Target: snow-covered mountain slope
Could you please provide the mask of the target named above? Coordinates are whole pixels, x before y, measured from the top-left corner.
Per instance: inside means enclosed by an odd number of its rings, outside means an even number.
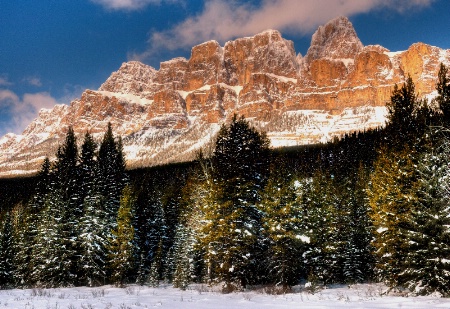
[[[59,105],[50,110],[43,110],[21,135],[8,134],[0,139],[0,176],[36,171],[45,156],[53,156],[63,139],[68,127],[73,126],[75,133],[81,137],[88,130],[100,139],[110,121],[116,134],[122,136],[129,167],[143,166],[190,160],[200,148],[206,147],[212,142],[221,124],[227,121],[236,113],[249,119],[259,128],[266,130],[274,147],[322,142],[346,133],[382,126],[385,120],[385,104],[389,99],[394,84],[401,84],[409,73],[416,84],[416,89],[421,96],[433,97],[440,62],[450,64],[450,51],[420,43],[414,44],[407,51],[391,52],[380,45],[363,46],[349,20],[344,17],[339,17],[320,27],[313,36],[310,48],[305,56],[296,53],[292,42],[284,39],[277,30],[268,30],[254,36],[233,40],[222,46],[214,40],[193,47],[190,59],[177,58],[161,63],[159,71],[135,60],[125,63],[104,82],[98,90],[87,90],[69,105]]]

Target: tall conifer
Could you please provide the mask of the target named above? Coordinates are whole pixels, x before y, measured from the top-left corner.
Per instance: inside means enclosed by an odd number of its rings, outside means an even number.
[[[216,142],[212,160],[211,204],[205,210],[205,224],[201,241],[205,249],[210,271],[215,273],[220,281],[224,281],[224,290],[228,291],[245,286],[248,283],[256,280],[262,252],[262,214],[256,205],[261,199],[261,191],[265,185],[268,159],[268,139],[251,127],[244,118],[239,118],[235,115],[229,126],[222,126]]]

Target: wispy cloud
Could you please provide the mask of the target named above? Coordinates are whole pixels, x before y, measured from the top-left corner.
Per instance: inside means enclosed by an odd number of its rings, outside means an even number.
[[[172,28],[161,32],[153,32],[150,37],[148,50],[140,54],[133,54],[132,58],[143,60],[162,50],[172,50],[182,48],[188,48],[196,44],[213,39],[223,42],[233,38],[251,35],[270,28],[299,35],[304,35],[313,31],[318,26],[338,16],[350,16],[375,10],[387,9],[402,12],[415,8],[420,8],[428,6],[436,0],[400,0],[396,1],[386,0],[303,0],[263,0],[261,5],[257,7],[242,1],[211,0],[206,2],[203,11],[198,14],[183,21]]]
[[[33,86],[40,87],[42,86],[42,83],[39,77],[33,76],[27,76],[29,77],[25,77],[22,81],[28,84]]]
[[[13,83],[9,81],[7,76],[1,75],[0,76],[0,86],[9,86],[13,85]]]
[[[105,8],[111,10],[124,10],[129,11],[138,10],[143,8],[149,5],[158,5],[163,2],[167,2],[172,3],[180,1],[178,0],[90,0],[93,2],[101,5]]]
[[[31,94],[24,94],[22,98],[10,90],[0,90],[0,109],[6,112],[9,116],[4,128],[5,132],[2,133],[10,132],[20,134],[26,127],[29,124],[37,117],[39,111],[43,108],[52,108],[59,102],[47,92],[42,92]]]

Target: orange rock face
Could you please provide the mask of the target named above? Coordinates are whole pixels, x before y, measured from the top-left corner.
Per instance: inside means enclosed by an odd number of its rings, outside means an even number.
[[[432,92],[435,88],[436,77],[439,69],[440,62],[449,59],[448,51],[444,51],[438,48],[422,43],[415,43],[407,51],[401,54],[400,59],[400,67],[405,75],[410,75],[415,82],[417,91],[421,94],[426,94]]]
[[[101,90],[136,94],[154,102],[148,108],[148,119],[174,113],[187,116],[198,116],[208,123],[218,123],[226,119],[227,114],[237,113],[256,120],[265,121],[270,118],[271,114],[302,109],[316,110],[341,111],[346,107],[371,106],[384,106],[389,99],[394,84],[401,84],[410,73],[420,94],[425,95],[433,92],[440,60],[449,61],[448,53],[438,48],[420,43],[412,45],[406,52],[391,53],[386,48],[374,45],[364,47],[348,19],[340,17],[319,28],[312,37],[311,46],[305,56],[296,55],[292,42],[284,39],[278,31],[268,30],[252,37],[242,38],[227,42],[222,48],[217,41],[210,41],[193,47],[190,59],[178,58],[162,63],[159,71],[135,62],[125,64],[102,85]],[[117,107],[120,115],[120,104],[112,100],[95,103],[108,114],[110,109]],[[76,113],[83,114],[83,110]]]
[[[226,42],[223,47],[217,41],[210,41],[193,47],[190,59],[177,58],[161,63],[159,71],[135,60],[125,63],[105,81],[98,91],[86,90],[80,99],[75,100],[68,106],[57,106],[52,110],[42,111],[37,119],[30,124],[21,137],[6,136],[0,145],[0,171],[19,166],[36,166],[39,162],[38,157],[51,154],[44,152],[56,148],[68,126],[72,126],[77,134],[81,136],[87,131],[96,134],[103,133],[109,121],[116,133],[124,138],[125,149],[134,155],[134,161],[146,155],[147,164],[157,164],[183,160],[184,151],[194,151],[198,142],[208,140],[208,135],[231,118],[235,112],[265,126],[269,135],[290,131],[289,138],[305,139],[307,143],[322,140],[320,127],[334,116],[339,115],[356,124],[351,128],[335,124],[323,131],[339,135],[348,130],[364,129],[384,124],[374,114],[374,107],[383,107],[389,101],[393,85],[402,83],[409,74],[412,78],[421,97],[433,93],[440,62],[450,65],[450,51],[420,43],[414,44],[404,52],[392,52],[381,46],[373,45],[364,47],[348,19],[340,17],[319,28],[313,36],[309,50],[304,57],[296,54],[292,41],[285,40],[277,30],[268,30],[254,36]],[[36,150],[26,164],[15,158],[23,158],[23,152],[32,148]],[[322,114],[314,124],[309,116],[310,111],[317,111]],[[362,127],[357,127],[369,117],[377,119]],[[357,114],[362,110],[366,110],[373,114]]]

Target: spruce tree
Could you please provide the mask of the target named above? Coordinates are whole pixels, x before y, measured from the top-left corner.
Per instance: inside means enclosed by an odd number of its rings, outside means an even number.
[[[112,127],[110,123],[108,123],[107,131],[105,133],[99,149],[98,157],[99,179],[99,189],[104,198],[104,208],[107,218],[109,229],[116,229],[116,217],[120,203],[120,197],[127,181],[127,178],[125,172],[125,163],[121,140],[116,142],[112,131]]]
[[[73,272],[76,267],[73,257],[77,255],[74,251],[73,240],[68,235],[67,231],[71,230],[67,226],[69,222],[65,220],[65,213],[68,208],[68,202],[63,199],[64,193],[61,189],[53,188],[46,196],[45,203],[45,207],[41,214],[41,221],[38,227],[35,243],[33,247],[33,256],[32,260],[33,270],[31,275],[33,282],[40,286],[49,287],[62,287],[74,285],[77,278],[77,273]]]
[[[65,286],[77,284],[79,255],[79,230],[79,219],[82,214],[82,207],[80,200],[78,165],[78,150],[75,135],[73,129],[69,127],[64,144],[58,148],[56,161],[50,173],[46,186],[47,193],[43,197],[44,204],[38,200],[36,205],[30,209],[30,223],[33,224],[33,216],[39,216],[41,220],[34,237],[33,232],[35,227],[31,226],[32,238],[32,257],[30,263],[32,267],[30,278],[32,283],[48,286]],[[43,168],[44,174],[48,167],[48,161],[46,161]],[[38,207],[43,207],[38,215]]]
[[[436,149],[431,148],[421,159],[418,164],[418,178],[412,188],[417,196],[411,217],[411,221],[408,231],[407,249],[403,258],[404,267],[399,275],[398,284],[408,288],[415,294],[425,295],[437,292],[445,296],[449,295],[448,288],[450,281],[450,266],[448,258],[450,254],[450,193],[448,182],[450,175],[450,163],[449,159],[450,151],[447,142],[442,144],[440,148]]]
[[[13,226],[11,221],[11,217],[9,211],[4,216],[1,228],[0,241],[0,288],[4,289],[13,287],[14,281],[14,267],[15,263],[14,240]]]
[[[417,178],[415,165],[417,164],[417,153],[406,146],[404,150],[398,151],[390,151],[385,147],[380,150],[379,156],[374,165],[374,169],[370,177],[370,185],[368,190],[369,204],[371,208],[371,216],[374,226],[374,246],[377,259],[376,264],[378,279],[384,281],[391,286],[394,287],[399,285],[399,274],[403,272],[404,268],[403,260],[408,250],[409,235],[407,231],[411,228],[412,216],[417,198],[413,186]]]
[[[90,192],[84,200],[84,214],[80,221],[80,281],[81,284],[89,286],[97,286],[105,283],[106,279],[107,253],[106,249],[108,242],[108,235],[106,227],[105,217],[101,205],[102,199],[100,195],[94,192]]]
[[[415,91],[415,86],[411,77],[408,77],[406,81],[400,89],[396,84],[391,95],[391,100],[386,105],[388,112],[388,127],[403,140],[411,138],[411,135],[414,129],[414,116],[416,109],[416,103],[417,99]]]
[[[51,185],[51,165],[49,159],[45,158],[37,177],[37,181],[35,193],[31,200],[26,206],[22,214],[18,219],[16,231],[16,247],[17,247],[15,260],[16,264],[15,281],[17,286],[21,287],[25,287],[34,285],[31,273],[34,267],[32,263],[33,259],[33,248],[35,245],[40,220],[40,215],[44,207],[45,201],[45,197],[49,190]]]
[[[435,114],[433,110],[429,107],[426,99],[420,100],[415,92],[415,86],[411,77],[408,77],[401,88],[395,85],[390,101],[385,104],[388,110],[386,131],[388,134],[388,139],[389,145],[397,150],[401,150],[405,145],[411,148],[416,148],[418,151],[422,145],[421,142],[427,126],[432,120]]]
[[[340,190],[345,211],[346,218],[343,233],[344,244],[340,254],[343,260],[343,281],[349,283],[361,283],[366,281],[372,277],[373,273],[374,263],[372,241],[372,236],[373,228],[372,221],[369,215],[369,206],[366,191],[366,187],[368,180],[364,167],[360,165],[357,174],[346,181]]]
[[[266,180],[268,153],[268,139],[253,129],[245,119],[235,116],[229,126],[222,126],[216,142],[212,159],[211,204],[204,209],[206,223],[203,229],[201,241],[206,252],[206,259],[209,263],[210,270],[216,274],[218,280],[224,282],[224,291],[230,291],[236,288],[246,287],[247,283],[257,281],[259,262],[263,251],[262,244],[262,214],[256,205],[261,199],[260,192],[263,188]]]
[[[267,254],[267,261],[266,265],[269,276],[267,279],[275,281],[276,285],[279,285],[286,290],[297,283],[303,274],[303,265],[300,258],[306,250],[304,232],[302,222],[303,210],[297,200],[297,190],[296,186],[297,182],[293,180],[286,167],[278,165],[272,169],[279,169],[273,172],[263,193],[263,199],[260,207],[264,214],[263,219],[263,226],[268,239],[269,247]]]
[[[94,140],[91,134],[88,131],[85,135],[83,143],[81,148],[81,152],[79,160],[79,192],[80,202],[83,203],[84,199],[92,194],[93,192],[98,191],[98,184],[99,178],[98,167],[95,155],[96,155],[97,145]]]
[[[163,208],[159,195],[155,190],[149,195],[146,194],[141,197],[138,197],[138,220],[136,223],[138,227],[136,234],[137,240],[136,240],[139,251],[139,261],[137,277],[137,283],[144,284],[147,280],[152,262],[156,255],[160,246],[165,241],[167,227]],[[158,274],[161,273],[162,269],[157,269]]]
[[[78,150],[76,138],[72,127],[69,127],[64,143],[59,148],[57,152],[57,159],[55,164],[54,173],[56,177],[55,184],[61,190],[63,194],[62,196],[63,200],[67,201],[71,209],[70,212],[73,213],[74,217],[80,216],[82,212],[81,205],[79,205],[78,168],[77,169],[78,159]]]
[[[342,272],[342,261],[340,253],[342,246],[342,239],[338,233],[340,227],[339,220],[338,207],[339,201],[330,176],[319,171],[310,179],[305,179],[299,182],[298,195],[298,202],[304,210],[303,217],[303,228],[305,231],[305,236],[309,243],[306,251],[303,255],[305,266],[308,276],[308,281],[326,284],[334,283],[340,281]]]
[[[163,247],[163,243],[161,239],[158,245],[158,247],[155,253],[154,254],[149,272],[148,279],[147,278],[148,284],[152,287],[158,287],[161,276],[162,263]]]
[[[192,230],[180,224],[177,229],[173,250],[174,271],[173,278],[173,286],[182,290],[185,290],[191,282],[193,277],[194,263],[193,265],[194,257],[194,249],[195,243]]]
[[[450,77],[448,72],[448,68],[443,64],[441,62],[438,76],[438,80],[436,85],[436,89],[438,92],[438,96],[435,98],[443,114],[444,120],[444,125],[448,126],[450,119]]]
[[[111,270],[111,279],[114,284],[121,286],[129,281],[130,271],[134,268],[133,259],[136,249],[134,246],[134,238],[135,232],[132,224],[133,220],[133,211],[135,200],[133,193],[130,187],[128,186],[124,188],[120,201],[120,206],[117,215],[116,229],[112,231],[112,236],[109,240],[109,266]]]
[[[83,207],[81,199],[81,194],[79,182],[80,177],[78,164],[79,160],[77,142],[77,140],[72,127],[69,127],[64,143],[58,149],[54,172],[55,178],[54,187],[54,192],[60,193],[61,203],[55,207],[61,207],[61,221],[59,222],[61,242],[65,247],[64,256],[71,261],[64,262],[71,267],[65,269],[66,275],[63,281],[71,279],[73,285],[76,281],[78,276],[79,254],[79,220],[82,216],[83,212]]]

